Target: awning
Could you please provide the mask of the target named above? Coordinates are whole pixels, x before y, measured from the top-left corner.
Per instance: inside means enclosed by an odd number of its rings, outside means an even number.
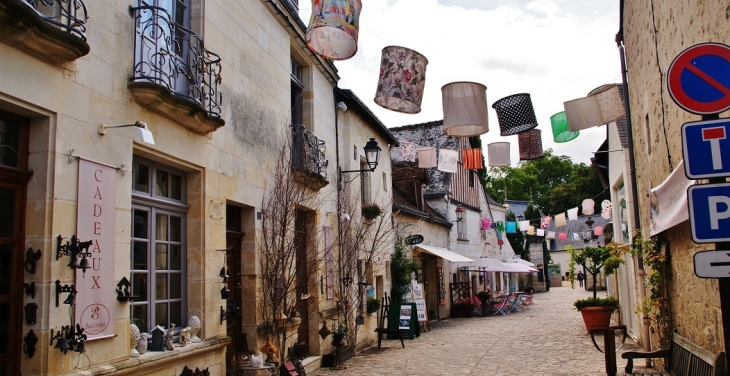
[[[474,260],[463,256],[443,248],[431,246],[420,245],[416,245],[415,248],[438,257],[445,259],[452,262],[473,262]]]
[[[499,261],[495,259],[491,258],[482,257],[474,259],[472,262],[458,262],[454,265],[461,268],[466,268],[470,271],[485,271],[479,268],[486,268],[486,269],[503,267],[504,265]]]
[[[526,260],[515,258],[507,260],[507,262],[512,263],[518,263],[522,265],[525,265],[529,267],[535,268],[535,264]]]

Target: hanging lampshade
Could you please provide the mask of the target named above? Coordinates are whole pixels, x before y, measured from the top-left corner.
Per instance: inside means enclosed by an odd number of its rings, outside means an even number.
[[[531,130],[518,134],[518,142],[519,146],[520,160],[533,160],[543,158],[543,151],[541,137],[541,130],[537,129],[531,129]]]
[[[625,116],[625,112],[618,88],[616,84],[604,85],[592,91],[590,95],[586,97],[564,102],[564,106],[569,128],[572,131],[576,131],[606,124],[613,122]]]
[[[380,74],[375,99],[375,103],[387,109],[399,112],[412,114],[420,112],[424,89],[426,68],[428,61],[425,56],[413,50],[398,46],[387,46],[382,51]]]
[[[306,33],[307,45],[311,51],[325,58],[333,60],[345,60],[355,55],[358,48],[357,44],[360,12],[362,7],[361,0],[312,0],[312,13]]]
[[[453,82],[442,86],[443,124],[443,128],[446,135],[457,137],[466,137],[477,136],[488,132],[488,122],[486,96],[486,86],[473,82]]]
[[[526,93],[522,93],[505,97],[495,102],[492,106],[496,111],[500,128],[500,136],[508,136],[527,131],[534,128],[538,125],[533,106],[530,98],[530,94]]]
[[[580,133],[577,131],[570,131],[565,113],[565,111],[557,113],[550,117],[553,136],[554,142],[558,143],[562,143],[570,141],[578,137]]]
[[[511,165],[510,154],[510,144],[507,142],[495,142],[487,145],[488,153],[488,163],[490,167],[498,167],[509,166]]]

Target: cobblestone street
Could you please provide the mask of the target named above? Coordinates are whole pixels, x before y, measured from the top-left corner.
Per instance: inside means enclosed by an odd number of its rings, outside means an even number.
[[[444,320],[433,324],[430,331],[411,341],[406,340],[404,350],[397,340],[384,341],[382,350],[375,348],[367,350],[346,361],[347,370],[336,371],[322,368],[313,374],[323,376],[332,376],[336,374],[359,375],[579,375],[605,375],[604,355],[595,348],[586,332],[580,313],[573,309],[572,301],[590,296],[590,292],[568,287],[552,288],[549,293],[535,294],[534,305],[525,310],[507,315]],[[628,350],[641,350],[630,338],[620,352]],[[626,364],[617,354],[619,374]],[[606,292],[599,292],[600,296]]]

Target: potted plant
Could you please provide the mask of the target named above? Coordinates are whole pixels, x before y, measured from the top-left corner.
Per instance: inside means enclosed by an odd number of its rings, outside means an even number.
[[[566,248],[570,256],[568,267],[570,274],[569,276],[572,288],[575,288],[575,276],[574,269],[575,265],[580,265],[592,276],[593,284],[592,290],[593,294],[593,298],[581,299],[577,300],[574,304],[575,308],[580,311],[583,317],[586,328],[589,333],[592,328],[607,327],[610,325],[610,318],[614,310],[618,308],[618,301],[614,297],[602,298],[597,298],[597,288],[596,279],[598,274],[603,270],[605,275],[610,275],[616,270],[623,261],[621,257],[624,247],[621,245],[610,243],[608,245],[596,247],[587,246],[582,249],[576,249],[569,245]]]
[[[492,296],[491,292],[488,288],[486,291],[478,291],[477,296],[481,302],[482,312],[483,312],[483,316],[486,316],[486,312],[487,302],[491,297]]]
[[[340,321],[338,325],[334,329],[332,332],[333,339],[331,344],[335,347],[340,347],[344,346],[344,338],[348,331],[348,324],[344,321]]]
[[[373,299],[368,299],[366,302],[366,311],[371,314],[377,312],[380,307],[380,301],[379,299],[371,298]]]
[[[533,294],[535,290],[533,286],[532,285],[528,285],[523,288],[523,292],[527,294]]]
[[[470,301],[466,299],[459,299],[452,304],[451,311],[451,317],[455,318],[464,317],[464,318],[473,316],[474,307]]]
[[[376,203],[373,203],[369,204],[363,204],[362,207],[362,216],[369,220],[371,220],[377,217],[383,213],[383,209]]]

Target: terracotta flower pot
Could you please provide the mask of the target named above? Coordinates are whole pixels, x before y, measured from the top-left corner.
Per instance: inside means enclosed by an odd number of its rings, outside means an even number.
[[[585,307],[580,309],[584,322],[587,332],[590,333],[590,330],[594,328],[599,328],[606,327],[610,326],[610,320],[614,309],[610,307]]]

